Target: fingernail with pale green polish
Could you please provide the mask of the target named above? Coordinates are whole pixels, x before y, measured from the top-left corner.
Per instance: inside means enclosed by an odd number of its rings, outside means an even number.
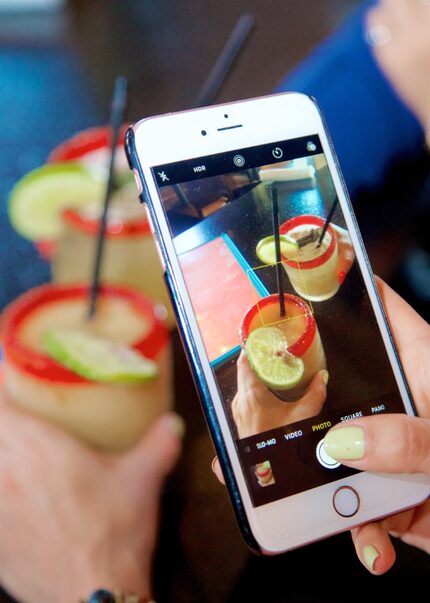
[[[166,423],[166,426],[172,433],[180,438],[183,438],[185,433],[186,429],[185,423],[181,416],[173,412],[172,412],[167,415],[165,419]]]
[[[371,571],[375,571],[375,561],[379,558],[380,554],[376,548],[372,545],[366,545],[363,549],[363,559],[367,568]]]
[[[354,426],[350,426],[348,427],[342,427],[334,429],[328,432],[324,439],[324,446],[327,453],[330,457],[339,460],[357,460],[363,458],[365,451],[364,432],[362,428]]]
[[[329,374],[327,370],[323,370],[322,373],[322,379],[325,385],[327,385],[329,380]]]

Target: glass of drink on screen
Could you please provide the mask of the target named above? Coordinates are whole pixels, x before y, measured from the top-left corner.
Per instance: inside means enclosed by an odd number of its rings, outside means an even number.
[[[312,301],[322,301],[333,297],[337,292],[340,286],[337,274],[338,258],[338,248],[337,239],[334,229],[329,225],[321,243],[317,243],[325,222],[322,217],[309,215],[301,215],[290,219],[280,226],[280,234],[298,242],[297,247],[289,246],[289,254],[282,253],[282,263],[293,288],[298,295]],[[301,245],[302,240],[305,244]]]
[[[272,294],[262,299],[249,309],[243,319],[240,330],[242,346],[251,353],[247,355],[252,368],[256,369],[258,374],[258,364],[266,363],[271,371],[277,362],[284,371],[284,385],[276,385],[267,381],[268,386],[280,398],[285,400],[294,401],[301,397],[309,384],[319,370],[326,368],[326,359],[320,336],[315,319],[308,304],[296,295],[284,294],[285,316],[280,317],[279,294]],[[249,338],[253,332],[256,340],[252,350],[249,350]],[[252,361],[253,349],[256,356],[260,356],[260,360]],[[284,363],[288,365],[288,369],[283,367]]]

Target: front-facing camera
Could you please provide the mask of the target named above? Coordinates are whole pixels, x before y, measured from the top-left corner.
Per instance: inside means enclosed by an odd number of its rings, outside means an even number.
[[[206,136],[207,134],[206,130],[202,130],[201,132],[202,136]]]

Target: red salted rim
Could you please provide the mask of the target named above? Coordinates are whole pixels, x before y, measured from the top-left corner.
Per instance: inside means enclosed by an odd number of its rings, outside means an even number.
[[[107,221],[106,228],[106,235],[109,237],[119,237],[151,234],[149,223],[144,216],[141,220],[131,221],[124,221],[120,219],[112,219]],[[96,236],[99,230],[100,220],[96,219],[89,219],[82,216],[78,210],[69,208],[62,212],[63,219],[70,227],[90,235]]]
[[[60,286],[48,284],[29,290],[14,301],[7,307],[2,317],[1,332],[5,359],[22,370],[40,379],[58,383],[79,384],[92,382],[77,375],[46,355],[32,350],[20,342],[18,334],[19,328],[23,321],[34,311],[42,305],[52,303],[66,298],[87,297],[89,289],[85,286]],[[169,331],[163,322],[157,318],[154,306],[150,299],[138,291],[126,287],[112,286],[104,286],[100,288],[100,296],[118,297],[125,299],[143,314],[148,322],[148,330],[145,336],[135,342],[132,347],[141,353],[147,358],[154,359],[167,343],[169,339]]]
[[[312,343],[314,339],[316,331],[316,325],[315,320],[308,305],[303,299],[291,294],[284,294],[285,305],[293,304],[301,310],[306,319],[306,325],[303,333],[295,343],[288,347],[288,351],[296,357],[300,357],[304,355]],[[267,306],[274,304],[279,305],[279,298],[278,294],[273,294],[266,297],[261,300],[247,311],[242,321],[239,334],[243,345],[246,343],[250,330],[251,323],[259,312]]]
[[[310,269],[318,267],[326,262],[331,257],[335,250],[337,240],[334,232],[330,225],[329,225],[327,229],[331,236],[329,245],[325,252],[316,258],[311,260],[297,262],[283,257],[283,263],[294,268],[301,269]],[[306,215],[302,215],[292,218],[280,226],[279,232],[284,235],[296,227],[311,224],[309,225],[324,226],[324,221],[320,216]]]
[[[97,126],[82,131],[76,134],[59,145],[48,155],[47,163],[52,163],[79,159],[86,154],[104,147],[110,146],[111,136],[111,132],[109,126]],[[123,146],[128,125],[124,124],[120,131],[118,146]]]
[[[266,469],[257,468],[255,472],[256,475],[261,478],[264,478],[273,473],[271,467],[270,467]]]

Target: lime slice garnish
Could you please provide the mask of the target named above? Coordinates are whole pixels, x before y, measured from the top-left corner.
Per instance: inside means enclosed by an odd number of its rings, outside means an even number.
[[[266,264],[271,265],[276,263],[276,258],[275,239],[273,235],[266,237],[259,242],[256,248],[256,254],[260,261]],[[297,256],[299,249],[297,241],[287,235],[280,235],[280,245],[281,255],[285,258],[291,259]]]
[[[44,349],[46,353],[59,363],[80,376],[92,381],[122,384],[129,384],[145,382],[151,380],[157,376],[157,364],[128,346],[85,333],[61,329],[52,329],[45,334],[44,341]]]
[[[61,230],[61,224],[60,213],[63,208],[80,206],[94,202],[102,205],[106,183],[106,175],[104,170],[91,168],[75,162],[66,162],[55,164],[47,164],[32,171],[19,180],[12,190],[9,200],[9,216],[13,226],[20,235],[31,240],[49,240],[57,238]]]
[[[301,359],[288,352],[286,339],[284,334],[281,329],[274,327],[260,327],[250,333],[246,342],[245,349],[247,357],[252,369],[262,382],[270,388],[276,390],[287,390],[295,386],[301,381],[304,371],[304,364]]]

